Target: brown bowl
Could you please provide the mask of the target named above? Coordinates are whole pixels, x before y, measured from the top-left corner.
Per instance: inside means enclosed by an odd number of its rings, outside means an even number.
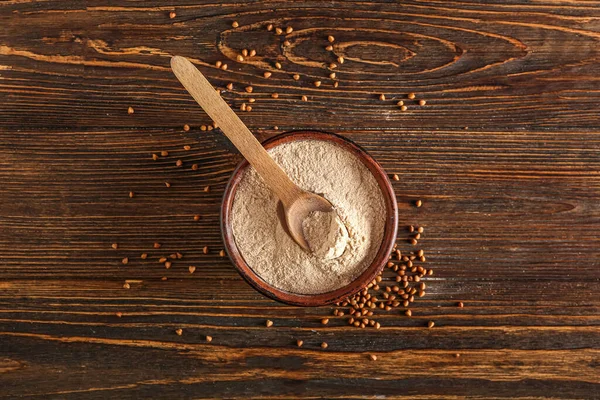
[[[337,302],[351,296],[366,287],[384,268],[395,243],[397,232],[398,214],[395,194],[387,175],[380,165],[364,150],[350,140],[335,134],[316,131],[297,131],[280,134],[262,143],[268,149],[287,142],[301,140],[320,140],[332,142],[351,152],[372,172],[381,189],[385,199],[387,216],[382,243],[371,265],[351,283],[338,289],[325,293],[309,295],[288,292],[274,287],[266,282],[245,262],[236,245],[231,224],[231,212],[237,186],[249,165],[247,161],[243,161],[235,170],[226,187],[221,209],[221,226],[224,243],[229,256],[243,278],[256,289],[265,295],[283,303],[302,306],[319,306]]]

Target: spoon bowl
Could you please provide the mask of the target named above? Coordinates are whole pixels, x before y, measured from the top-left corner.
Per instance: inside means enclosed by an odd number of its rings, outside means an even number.
[[[303,222],[308,218],[310,214],[317,211],[326,212],[335,212],[330,202],[323,197],[307,191],[302,190],[291,204],[284,205],[285,222],[289,231],[290,236],[302,247],[308,251],[312,251],[304,235],[303,226]]]

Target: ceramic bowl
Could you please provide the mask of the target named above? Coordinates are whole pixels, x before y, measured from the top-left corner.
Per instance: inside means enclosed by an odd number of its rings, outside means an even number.
[[[235,242],[231,222],[231,213],[237,186],[249,165],[247,161],[243,161],[234,171],[229,181],[224,194],[221,210],[221,227],[224,243],[228,254],[234,265],[245,280],[257,290],[267,296],[281,302],[293,305],[306,306],[320,306],[341,301],[363,289],[382,271],[386,264],[396,239],[398,220],[397,201],[391,183],[388,176],[379,164],[364,150],[350,140],[335,134],[316,131],[295,131],[281,134],[266,141],[262,144],[267,149],[292,141],[305,140],[321,140],[334,143],[355,155],[371,171],[380,187],[384,197],[387,215],[382,243],[372,263],[360,275],[347,285],[326,293],[308,295],[288,292],[277,288],[264,281],[244,260]]]

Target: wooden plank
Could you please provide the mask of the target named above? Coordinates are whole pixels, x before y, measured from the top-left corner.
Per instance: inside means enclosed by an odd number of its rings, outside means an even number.
[[[5,376],[18,371],[23,380],[9,382],[8,388],[14,397],[58,395],[62,398],[151,397],[168,397],[184,393],[199,398],[237,397],[310,398],[321,396],[343,398],[383,394],[395,398],[450,398],[468,395],[484,398],[530,398],[538,393],[551,393],[554,398],[585,398],[599,387],[597,367],[598,350],[584,349],[577,351],[465,350],[456,359],[455,352],[432,350],[395,351],[380,353],[377,362],[369,361],[367,354],[338,350],[296,349],[291,347],[275,349],[260,347],[235,350],[223,345],[202,343],[203,338],[175,337],[170,341],[134,340],[122,341],[36,335],[3,334],[3,342],[10,345],[9,358],[4,363],[10,371]],[[153,366],[146,369],[132,368],[131,360]],[[67,379],[75,384],[66,390],[64,383]]]
[[[96,277],[147,278],[163,273],[156,261],[160,256],[179,251],[186,257],[177,267],[192,265],[207,267],[213,276],[231,276],[227,262],[216,255],[222,247],[219,226],[219,204],[228,177],[240,158],[230,152],[220,131],[187,133],[154,129],[130,130],[74,132],[56,131],[6,133],[0,177],[5,182],[2,200],[4,230],[0,235],[0,244],[5,250],[3,277],[59,278],[86,277],[92,269]],[[511,135],[505,132],[397,131],[351,131],[344,134],[366,148],[388,171],[400,173],[401,180],[394,183],[399,203],[401,231],[399,238],[402,250],[410,250],[405,226],[418,223],[426,228],[421,244],[441,277],[481,283],[486,280],[585,282],[599,277],[600,162],[598,133],[564,132],[525,132]],[[150,154],[168,150],[170,155],[154,162]],[[542,287],[534,294],[547,298],[556,296]],[[425,205],[418,210],[410,203],[421,197]],[[201,248],[207,244],[212,250],[209,256],[202,255]],[[162,249],[152,249],[154,241],[162,242]],[[140,253],[149,253],[149,260],[139,260]],[[128,274],[135,267],[154,267]],[[174,166],[177,159],[185,160],[182,168]],[[123,257],[129,257],[132,264],[121,265]],[[183,150],[183,144],[193,145],[190,151]],[[202,215],[201,221],[193,221],[194,214]],[[111,249],[111,243],[119,243],[119,250]],[[200,165],[196,172],[190,168],[193,163]],[[264,132],[261,137],[268,137],[275,132]],[[212,187],[209,193],[203,192],[206,185]]]
[[[104,2],[48,2],[13,1],[0,4],[0,93],[7,100],[0,102],[0,126],[17,129],[23,126],[49,127],[146,126],[178,127],[186,123],[205,124],[206,117],[176,81],[168,67],[169,56],[176,54],[193,58],[213,83],[221,87],[232,81],[235,89],[222,94],[236,108],[250,97],[257,99],[252,112],[242,116],[251,127],[314,128],[334,129],[338,127],[380,128],[413,127],[440,128],[477,127],[493,130],[501,126],[507,129],[539,128],[566,129],[599,126],[597,102],[600,87],[599,26],[600,7],[594,2],[572,2],[567,5],[554,2],[405,2],[401,3],[337,2],[334,7],[318,2],[268,2],[209,4],[181,0],[175,7],[153,2],[107,6]],[[346,61],[335,69],[340,87],[334,90],[327,65],[341,55]],[[295,28],[291,34],[277,36],[264,29],[268,23]],[[243,48],[255,48],[258,55],[237,63],[236,58]],[[405,98],[410,91],[429,102],[422,108]],[[337,37],[333,52],[325,51],[327,34]],[[228,63],[227,72],[213,66],[217,60]],[[409,108],[402,113],[395,104],[402,98]],[[249,84],[255,88],[251,96],[242,89]],[[126,114],[129,105],[137,110],[133,117]],[[237,30],[230,26],[235,19],[242,25]],[[267,69],[274,74],[267,80],[262,75]],[[386,102],[378,100],[379,93],[387,94]],[[297,72],[302,77],[296,82],[290,77]],[[282,70],[275,69],[274,62],[282,62]],[[177,16],[171,20],[168,13],[175,9]],[[318,88],[312,84],[318,79],[324,83]],[[300,100],[302,94],[309,97],[308,103]],[[272,92],[278,92],[279,99],[271,99]],[[286,38],[291,45],[281,47]]]

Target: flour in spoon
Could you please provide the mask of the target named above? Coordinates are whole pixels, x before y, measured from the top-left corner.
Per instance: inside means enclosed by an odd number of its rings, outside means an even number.
[[[316,294],[328,292],[347,285],[362,273],[373,261],[382,241],[387,216],[384,197],[375,178],[365,165],[350,152],[333,143],[319,140],[301,140],[282,144],[269,150],[270,154],[294,182],[305,190],[322,195],[334,205],[337,216],[314,214],[304,222],[303,229],[314,253],[303,250],[286,232],[278,215],[278,200],[253,168],[247,169],[237,187],[231,213],[232,228],[236,244],[246,263],[267,283],[279,289],[298,294]]]

